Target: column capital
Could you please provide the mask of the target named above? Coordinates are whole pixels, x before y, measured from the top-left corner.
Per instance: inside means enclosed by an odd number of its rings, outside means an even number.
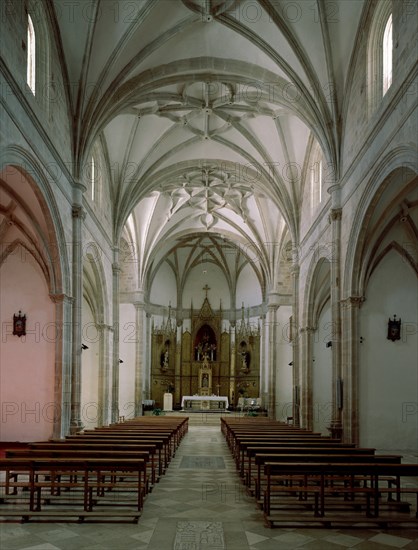
[[[316,328],[312,326],[304,326],[306,327],[301,327],[299,330],[299,332],[303,334],[304,333],[309,333],[307,334],[314,333],[316,330]]]
[[[84,220],[86,216],[86,212],[82,205],[78,204],[73,204],[72,207],[72,218],[75,219],[79,219],[82,221]]]
[[[103,323],[97,323],[96,326],[99,330],[107,330],[111,332],[115,331],[113,327],[114,326]]]
[[[268,293],[267,298],[267,305],[268,309],[273,309],[271,308],[277,309],[280,305],[281,302],[280,295],[278,292],[271,291],[273,292]]]
[[[334,208],[330,210],[329,219],[329,223],[331,223],[334,221],[341,221],[342,217],[342,209],[340,208]]]
[[[290,272],[293,277],[295,277],[299,275],[300,271],[300,267],[299,263],[293,263],[291,267],[290,268]]]
[[[72,304],[74,300],[74,298],[70,296],[63,293],[50,293],[49,296],[52,302],[56,304],[64,304],[62,303]]]
[[[122,272],[122,268],[121,268],[119,263],[118,262],[114,262],[113,264],[112,262],[112,271],[113,275],[120,274]]]
[[[145,306],[145,291],[141,290],[136,290],[133,294],[133,302],[135,306],[141,304],[144,306]]]
[[[362,304],[366,299],[365,296],[351,296],[349,297],[340,301],[342,307],[345,308],[360,308]]]

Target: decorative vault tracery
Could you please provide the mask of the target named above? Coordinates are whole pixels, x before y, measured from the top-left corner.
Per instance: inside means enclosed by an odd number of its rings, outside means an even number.
[[[246,222],[248,214],[247,200],[253,193],[253,186],[237,180],[234,174],[215,166],[209,166],[198,169],[188,171],[174,181],[164,185],[163,192],[170,196],[170,205],[167,215],[168,220],[175,214],[187,206],[194,208],[200,214],[199,219],[203,226],[207,229],[211,228],[217,221],[217,216],[213,213],[223,208],[229,208],[238,215]]]

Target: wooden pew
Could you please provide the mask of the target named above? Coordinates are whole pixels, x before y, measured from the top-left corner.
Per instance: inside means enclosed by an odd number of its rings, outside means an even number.
[[[239,441],[236,453],[238,459],[236,462],[241,477],[244,477],[245,465],[248,468],[251,457],[247,451],[248,448],[253,447],[264,448],[266,453],[270,448],[272,452],[275,448],[279,449],[292,448],[296,450],[299,449],[350,449],[355,448],[355,444],[342,444],[338,442],[330,440],[324,441],[320,439],[308,440],[307,439],[295,440],[279,439],[275,438],[272,440],[269,439],[265,440],[251,439]]]
[[[85,434],[65,436],[67,441],[81,441],[86,443],[91,443],[98,442],[112,444],[152,444],[156,445],[158,452],[159,476],[163,475],[168,465],[170,460],[169,445],[169,441],[167,437],[156,436],[148,435],[143,437],[137,435],[133,436],[125,435],[96,433],[98,434]]]
[[[374,449],[370,450],[356,449],[344,449],[339,453],[309,452],[289,453],[278,451],[266,453],[257,453],[254,458],[254,462],[257,469],[257,476],[254,480],[255,484],[255,496],[257,501],[262,498],[261,489],[263,482],[267,483],[267,479],[262,477],[262,469],[265,463],[298,462],[304,463],[323,462],[330,463],[364,462],[370,462],[377,463],[382,462],[400,464],[402,456],[398,455],[378,455],[374,454]]]
[[[347,523],[351,525],[358,522],[372,522],[385,527],[390,523],[401,523],[412,522],[418,525],[418,484],[416,478],[418,474],[418,464],[404,464],[375,461],[359,462],[350,459],[350,462],[266,462],[263,469],[268,483],[264,494],[264,514],[267,525],[271,527],[275,524],[279,523],[283,524],[299,522],[307,524],[318,521],[328,527],[333,523]],[[277,481],[281,475],[284,480],[296,476],[304,479],[303,485],[293,488],[295,492],[303,492],[314,496],[313,515],[299,512],[291,514],[282,511],[272,512],[272,495],[286,494],[293,489],[283,485],[279,485]],[[380,510],[382,494],[395,492],[399,495],[409,493],[417,495],[417,510],[414,518],[401,512],[392,511],[390,515],[382,516]],[[334,498],[336,492],[350,494],[358,493],[365,495],[365,512],[355,515],[353,510],[344,516],[330,514],[331,508],[328,502],[330,495]],[[413,477],[411,484],[403,488],[399,482],[396,487],[382,487],[382,482],[390,476],[399,480],[404,476]],[[336,475],[340,480],[343,476],[354,481],[349,486],[337,488],[330,483]],[[356,487],[355,480],[359,477],[363,483],[365,478],[369,478],[369,483]]]
[[[12,510],[10,506],[1,506],[0,516],[21,516],[25,522],[32,516],[43,515],[61,517],[77,517],[81,521],[88,517],[106,518],[110,516],[120,518],[133,517],[134,521],[138,520],[148,486],[158,480],[155,470],[155,457],[158,452],[158,475],[162,475],[182,438],[188,430],[188,417],[173,420],[149,419],[135,419],[128,423],[119,424],[106,428],[99,428],[90,432],[68,437],[64,440],[31,443],[28,450],[9,450],[7,458],[0,460],[0,472],[5,472],[5,477],[1,484],[5,489],[5,495],[2,500],[7,502],[16,495],[20,498],[26,495],[26,508],[19,507]],[[109,512],[92,509],[98,505],[103,505],[105,495],[115,494],[129,496],[133,489],[136,500],[134,512],[122,512],[114,508]],[[70,492],[73,498],[81,497],[82,506],[77,506],[75,510],[58,511],[49,507],[41,508],[41,497],[49,490],[49,499],[59,497],[64,489]],[[121,504],[119,495],[117,505]]]
[[[169,459],[173,457],[175,453],[175,444],[174,435],[171,430],[154,430],[150,429],[144,430],[122,430],[103,428],[99,428],[95,430],[86,430],[76,436],[77,437],[100,437],[102,438],[115,437],[119,439],[123,438],[125,439],[129,438],[135,440],[142,439],[153,440],[163,439],[166,447],[166,454]],[[67,436],[69,439],[71,436]]]
[[[87,460],[94,459],[120,459],[124,458],[133,460],[137,459],[145,462],[146,466],[146,471],[144,479],[144,483],[145,493],[149,493],[151,481],[153,476],[153,469],[150,455],[148,451],[132,451],[122,450],[124,451],[89,449],[77,449],[73,450],[61,447],[60,449],[28,449],[6,450],[5,453],[6,458],[26,458],[35,460],[42,459],[47,459],[82,458]],[[148,468],[149,473],[146,472]]]
[[[30,517],[38,516],[65,517],[77,517],[81,521],[88,517],[130,517],[137,522],[143,505],[145,472],[146,468],[145,461],[140,459],[112,458],[99,458],[91,459],[75,458],[0,458],[0,472],[6,472],[5,481],[1,481],[0,486],[7,488],[10,478],[7,474],[13,471],[25,472],[28,478],[25,485],[27,489],[26,493],[20,493],[20,499],[23,495],[28,494],[26,503],[13,507],[2,506],[0,510],[0,516],[8,516],[21,517],[23,521],[28,521]],[[105,490],[115,490],[134,495],[130,502],[131,511],[123,512],[117,509],[109,508],[105,511],[92,509],[98,504],[98,495],[104,494]],[[71,499],[72,508],[60,511],[47,506],[42,509],[42,493],[47,491],[50,496],[63,489],[81,494],[81,500]],[[22,488],[22,482],[18,482],[18,486]],[[4,495],[2,504],[7,500]],[[131,476],[126,483],[127,475]]]
[[[100,440],[87,443],[82,441],[74,440],[59,440],[54,442],[37,442],[29,443],[29,449],[42,450],[68,449],[69,450],[113,451],[136,452],[146,452],[149,457],[149,462],[151,466],[151,484],[154,485],[158,480],[157,469],[159,466],[157,452],[157,445],[153,444],[126,444],[104,443]]]
[[[297,445],[298,444],[306,445],[313,444],[339,444],[341,441],[334,441],[317,436],[312,436],[308,435],[287,437],[289,436],[267,435],[258,435],[250,436],[246,435],[237,435],[235,438],[235,442],[232,451],[233,458],[235,459],[237,466],[239,469],[241,450],[241,442],[250,442],[254,445],[260,444],[264,444],[268,442],[273,443],[285,443]]]
[[[345,445],[339,446],[312,446],[303,445],[295,446],[287,446],[286,444],[282,446],[278,445],[272,446],[257,446],[247,445],[246,452],[248,458],[247,467],[243,472],[242,476],[247,487],[251,490],[252,485],[253,465],[257,466],[256,479],[260,484],[262,459],[260,458],[256,463],[256,458],[274,455],[284,456],[282,455],[325,455],[331,458],[336,455],[350,455],[357,456],[374,455],[376,449],[370,448],[359,448],[352,446]]]

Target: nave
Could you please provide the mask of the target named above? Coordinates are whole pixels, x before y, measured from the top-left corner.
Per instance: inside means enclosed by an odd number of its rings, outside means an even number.
[[[141,518],[137,525],[116,523],[84,524],[56,523],[0,524],[1,550],[120,550],[124,549],[152,550],[290,550],[296,547],[308,550],[336,550],[344,548],[355,548],[361,550],[383,550],[393,548],[416,549],[418,541],[418,534],[415,528],[382,530],[376,529],[339,529],[305,528],[295,529],[281,528],[269,529],[265,527],[261,510],[257,509],[254,499],[246,495],[244,487],[240,480],[230,450],[220,429],[219,416],[196,413],[190,419],[189,430],[183,439],[165,474],[146,499]],[[404,461],[417,462],[417,456],[404,456]]]

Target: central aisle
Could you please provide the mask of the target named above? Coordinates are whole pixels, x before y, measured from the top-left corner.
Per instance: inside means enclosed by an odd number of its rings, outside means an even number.
[[[146,500],[140,524],[154,522],[155,528],[146,550],[174,549],[179,550],[196,550],[201,548],[207,550],[243,550],[250,549],[245,531],[253,524],[257,532],[264,531],[262,513],[256,509],[254,500],[248,497],[237,475],[231,455],[221,432],[218,419],[217,426],[201,426],[191,425],[166,473]]]

